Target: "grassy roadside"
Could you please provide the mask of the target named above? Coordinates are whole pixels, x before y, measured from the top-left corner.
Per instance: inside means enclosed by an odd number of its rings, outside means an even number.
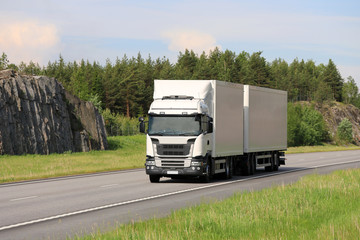
[[[299,153],[321,152],[337,151],[354,150],[360,150],[360,146],[352,145],[344,146],[340,146],[328,144],[323,144],[325,145],[317,146],[307,146],[293,147],[289,147],[287,151],[286,150],[286,154]]]
[[[71,153],[44,155],[0,156],[0,183],[55,177],[98,172],[137,168],[144,166],[145,158],[145,140],[144,136],[138,135],[137,136],[117,137],[109,137],[108,139],[111,150],[103,151],[93,151],[85,153]]]
[[[305,177],[292,185],[275,187],[256,192],[237,193],[232,197],[225,200],[208,204],[204,203],[198,206],[176,211],[167,217],[118,226],[112,231],[105,233],[97,233],[76,239],[210,239],[358,239],[360,235],[360,169],[337,171],[328,175],[313,175]]]
[[[119,170],[125,169],[142,168],[144,165],[146,140],[144,135],[137,135],[135,136],[127,136],[109,137],[108,139],[111,150],[103,151],[93,151],[86,153],[71,153],[44,155],[0,156],[0,183],[20,181],[72,175],[90,173]],[[344,147],[325,144],[321,146],[291,147],[285,154],[297,153],[329,151],[352,150],[360,149],[360,147],[355,145]]]

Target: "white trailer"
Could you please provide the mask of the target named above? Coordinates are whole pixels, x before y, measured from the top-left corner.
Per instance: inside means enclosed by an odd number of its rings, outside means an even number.
[[[282,151],[287,150],[287,92],[273,89],[244,85],[244,151],[245,155],[249,160],[242,169],[243,175],[249,175],[254,173],[256,167],[265,167],[265,170],[269,171],[278,170],[279,164],[285,164]]]
[[[174,178],[187,176],[198,177],[207,183],[216,174],[220,174],[226,178],[231,178],[234,173],[248,175],[255,173],[256,167],[265,167],[267,171],[277,170],[280,164],[284,164],[284,160],[280,157],[286,149],[286,112],[287,96],[286,92],[282,91],[214,80],[154,80],[154,100],[149,109],[149,116],[146,151],[146,172],[149,176],[151,182],[158,182],[161,177],[170,177]],[[145,133],[145,123],[141,117],[140,131]]]

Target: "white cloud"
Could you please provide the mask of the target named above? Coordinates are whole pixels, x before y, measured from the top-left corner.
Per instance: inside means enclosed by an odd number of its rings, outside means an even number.
[[[11,63],[17,64],[22,61],[26,62],[33,61],[42,64],[46,64],[52,54],[60,54],[60,42],[56,26],[51,24],[44,24],[34,20],[25,20],[17,22],[11,21],[0,21],[0,51],[5,52],[8,56]]]
[[[169,44],[168,46],[169,50],[174,51],[183,51],[186,49],[192,50],[196,53],[201,54],[203,51],[208,52],[216,47],[220,48],[222,47],[216,44],[216,39],[212,35],[193,30],[179,30],[177,31],[168,31],[163,33],[163,37],[166,38]]]

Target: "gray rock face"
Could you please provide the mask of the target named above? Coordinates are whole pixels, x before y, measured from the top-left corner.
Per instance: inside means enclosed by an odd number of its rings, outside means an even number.
[[[335,102],[328,104],[318,105],[314,107],[322,114],[332,137],[336,136],[338,127],[341,121],[346,117],[352,124],[353,135],[353,139],[355,144],[360,146],[360,110],[354,106],[350,104],[346,104]]]
[[[68,102],[70,103],[69,106],[72,130],[74,134],[74,139],[78,139],[74,143],[75,147],[75,151],[88,151],[92,149],[107,149],[108,145],[107,147],[105,124],[103,118],[98,111],[91,102],[86,102],[81,100],[77,97],[65,91],[65,96]],[[82,144],[87,143],[89,144]]]
[[[107,149],[107,144],[104,120],[92,103],[82,101],[66,92],[62,85],[53,78],[41,76],[21,76],[11,70],[0,71],[0,154],[40,154],[61,153],[67,151],[78,151],[101,150]]]

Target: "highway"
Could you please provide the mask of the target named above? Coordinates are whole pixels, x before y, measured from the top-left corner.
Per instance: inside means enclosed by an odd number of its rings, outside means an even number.
[[[162,178],[159,183],[150,183],[148,177],[142,169],[78,176],[0,185],[0,239],[65,239],[66,237],[87,234],[98,230],[105,231],[111,228],[115,223],[124,223],[156,217],[165,216],[175,210],[181,208],[228,197],[236,192],[248,190],[252,191],[280,184],[289,184],[298,180],[302,176],[315,173],[324,174],[339,169],[360,168],[360,150],[351,151],[297,154],[286,155],[287,161],[285,166],[281,166],[277,172],[266,172],[262,169],[258,169],[255,175],[249,177],[235,176],[229,180],[216,179],[210,183],[201,183],[195,180],[173,180],[166,178]]]

